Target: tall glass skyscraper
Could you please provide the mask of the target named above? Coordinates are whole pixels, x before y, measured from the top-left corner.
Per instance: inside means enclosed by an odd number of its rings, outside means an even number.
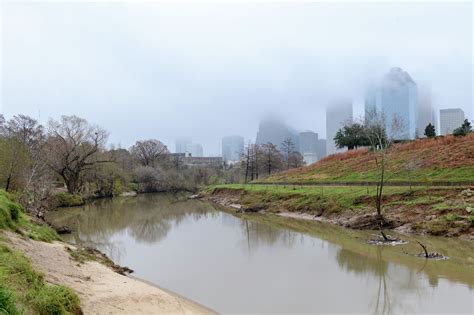
[[[388,134],[396,139],[415,139],[417,135],[417,125],[418,97],[417,86],[408,73],[397,67],[391,69],[389,73],[385,75],[379,87],[373,87],[369,88],[366,94],[365,107],[366,113],[374,111],[381,112],[384,117],[386,130]]]

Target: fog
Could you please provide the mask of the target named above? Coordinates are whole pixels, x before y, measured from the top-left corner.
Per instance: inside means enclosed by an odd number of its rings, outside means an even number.
[[[313,130],[325,138],[325,107],[335,100],[350,97],[354,103],[354,116],[362,116],[365,87],[371,82],[377,81],[394,66],[402,67],[417,83],[431,87],[434,109],[460,107],[471,120],[474,116],[473,99],[473,61],[472,24],[473,8],[471,3],[333,3],[298,1],[271,3],[267,1],[187,4],[166,2],[94,2],[76,3],[3,1],[1,5],[1,88],[0,111],[8,118],[17,113],[28,114],[46,124],[48,117],[58,118],[62,114],[76,114],[111,131],[109,142],[129,147],[135,140],[153,138],[161,139],[173,152],[175,139],[186,137],[202,144],[206,155],[220,154],[220,137],[236,134],[254,141],[260,119],[268,115],[280,117],[297,130]]]

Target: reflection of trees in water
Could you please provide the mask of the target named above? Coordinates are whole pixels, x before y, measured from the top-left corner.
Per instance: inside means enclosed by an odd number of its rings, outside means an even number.
[[[110,243],[111,236],[120,231],[130,228],[130,235],[140,241],[150,243],[157,242],[163,239],[173,226],[177,226],[189,217],[194,220],[198,220],[204,217],[215,217],[219,214],[211,204],[195,200],[186,200],[179,196],[168,194],[150,194],[129,198],[103,199],[82,207],[58,211],[52,219],[57,225],[71,225],[75,231],[76,241],[81,243],[86,242],[97,244],[97,247],[104,247],[104,244]]]
[[[247,220],[239,220],[237,221],[241,229],[244,238],[243,243],[249,252],[257,248],[262,245],[267,246],[271,246],[277,243],[284,244],[291,248],[298,240],[298,236],[302,233],[295,232],[288,230],[273,227],[272,225],[259,223]],[[299,238],[300,242],[303,242],[303,238]]]
[[[367,276],[371,275],[377,280],[373,313],[376,314],[387,314],[403,312],[412,313],[414,311],[408,309],[410,306],[403,303],[405,296],[415,294],[421,299],[424,292],[422,283],[417,275],[418,272],[413,269],[390,264],[383,259],[383,253],[384,247],[378,246],[370,249],[375,251],[375,257],[369,254],[366,256],[356,253],[342,247],[336,255],[336,259],[340,267],[347,271]]]

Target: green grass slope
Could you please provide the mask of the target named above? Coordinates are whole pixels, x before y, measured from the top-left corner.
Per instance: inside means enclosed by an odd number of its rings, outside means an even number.
[[[43,274],[35,270],[28,259],[22,254],[10,248],[5,240],[0,237],[0,314],[80,314],[79,298],[76,293],[67,287],[49,284],[45,282]],[[13,197],[0,189],[0,230],[7,230],[16,232],[35,240],[50,241],[58,239],[56,232],[50,228],[33,223],[28,216],[24,214],[20,205],[13,201]]]

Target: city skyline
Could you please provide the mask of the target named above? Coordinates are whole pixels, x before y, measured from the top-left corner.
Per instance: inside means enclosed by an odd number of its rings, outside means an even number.
[[[30,115],[46,125],[48,118],[58,119],[59,112],[70,115],[75,114],[111,131],[109,143],[128,148],[138,139],[158,138],[171,149],[176,138],[190,136],[205,147],[205,155],[219,155],[222,135],[237,134],[253,140],[259,121],[270,113],[284,118],[286,124],[319,133],[320,138],[326,138],[325,106],[342,93],[353,100],[354,118],[363,116],[365,89],[370,82],[377,81],[392,67],[404,68],[417,81],[431,86],[433,110],[438,113],[441,108],[461,107],[469,119],[473,118],[472,14],[473,6],[469,3],[436,3],[428,6],[421,3],[380,4],[376,3],[272,3],[219,5],[209,4],[187,7],[182,4],[141,3],[136,5],[113,3],[96,6],[92,3],[59,4],[5,1],[1,3],[2,29],[2,66],[0,112],[8,118],[19,113]],[[126,131],[126,124],[135,127]]]

